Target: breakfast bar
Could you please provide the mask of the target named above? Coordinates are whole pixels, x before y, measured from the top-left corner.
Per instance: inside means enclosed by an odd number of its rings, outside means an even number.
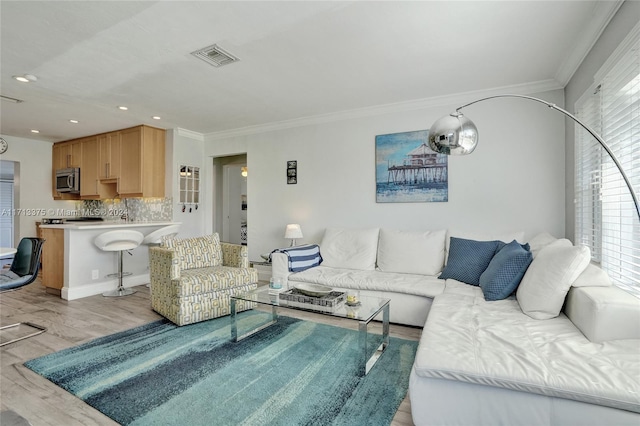
[[[66,300],[72,300],[103,293],[118,288],[118,277],[107,277],[118,271],[118,257],[112,252],[104,252],[94,245],[94,241],[97,236],[107,231],[128,229],[139,231],[145,236],[166,226],[180,224],[176,222],[143,222],[106,221],[102,222],[70,222],[59,224],[40,224],[41,235],[46,241],[43,247],[42,274],[42,282],[48,291],[59,295]],[[132,274],[124,278],[124,286],[129,287],[149,283],[149,267],[148,246],[141,245],[130,251],[131,256],[124,255],[124,270]]]

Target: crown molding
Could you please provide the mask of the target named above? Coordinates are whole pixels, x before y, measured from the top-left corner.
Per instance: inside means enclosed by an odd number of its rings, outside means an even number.
[[[210,133],[203,135],[207,141],[224,139],[306,126],[373,116],[417,110],[441,106],[448,106],[469,101],[477,98],[505,93],[524,94],[533,94],[553,90],[563,89],[563,86],[557,80],[547,80],[516,85],[498,87],[490,89],[419,99],[396,103],[380,105],[313,116],[281,121]]]
[[[205,139],[205,135],[201,133],[181,128],[174,128],[175,134],[178,136],[184,137],[192,139],[199,141],[204,141]]]
[[[571,52],[565,59],[556,73],[555,78],[563,87],[566,86],[584,60],[624,1],[625,0],[617,0],[613,1],[603,1],[597,2],[590,20],[579,35]]]

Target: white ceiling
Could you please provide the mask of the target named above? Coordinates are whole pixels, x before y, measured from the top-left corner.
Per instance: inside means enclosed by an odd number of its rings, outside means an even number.
[[[1,134],[55,142],[145,123],[165,128],[178,127],[205,134],[380,105],[392,104],[507,86],[535,84],[558,88],[563,87],[616,9],[620,2],[574,1],[386,1],[294,1],[4,1],[0,2],[1,36],[1,95],[25,100],[19,104],[1,101]],[[217,69],[189,54],[194,51],[215,43],[242,59],[238,62]],[[11,77],[26,74],[38,76],[37,83],[19,83]],[[117,110],[118,105],[127,105],[128,111]],[[70,124],[68,119],[78,119],[80,124]]]

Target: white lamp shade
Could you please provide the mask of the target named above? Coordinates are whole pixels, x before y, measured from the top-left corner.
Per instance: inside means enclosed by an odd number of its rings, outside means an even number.
[[[298,224],[288,224],[286,227],[284,237],[286,239],[299,239],[303,238],[303,236],[300,225]]]

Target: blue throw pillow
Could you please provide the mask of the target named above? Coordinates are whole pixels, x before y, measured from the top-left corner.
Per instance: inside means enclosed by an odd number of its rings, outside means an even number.
[[[487,301],[501,300],[509,296],[516,290],[533,259],[528,244],[522,245],[515,240],[506,245],[496,253],[486,270],[480,275],[480,286]]]
[[[472,285],[479,285],[479,280],[481,275],[488,266],[497,250],[505,244],[500,241],[477,241],[451,237],[447,264],[439,277],[441,279],[454,279]]]

